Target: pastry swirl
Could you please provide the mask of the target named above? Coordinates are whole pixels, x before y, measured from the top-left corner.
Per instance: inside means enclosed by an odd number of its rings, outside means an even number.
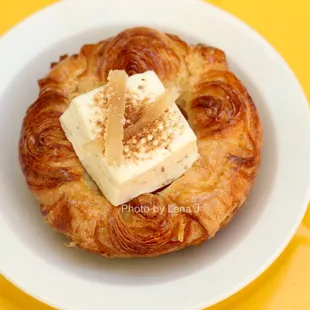
[[[162,33],[153,29],[139,27],[126,30],[114,37],[95,44],[85,45],[77,55],[61,57],[58,63],[53,63],[47,76],[39,81],[40,97],[30,106],[23,121],[19,146],[20,164],[29,188],[40,202],[42,214],[48,224],[71,239],[70,245],[108,257],[147,257],[156,256],[201,243],[213,237],[230,220],[245,201],[252,187],[260,162],[262,140],[261,123],[252,99],[238,78],[229,70],[224,52],[216,48],[203,45],[189,45],[174,35]],[[81,164],[60,125],[59,118],[69,106],[72,98],[106,83],[109,70],[122,69],[131,75],[153,69],[166,86],[177,86],[181,93],[178,104],[198,138],[198,148],[201,156],[185,174],[165,188],[154,193],[143,194],[129,202],[126,208],[112,206],[98,189]]]

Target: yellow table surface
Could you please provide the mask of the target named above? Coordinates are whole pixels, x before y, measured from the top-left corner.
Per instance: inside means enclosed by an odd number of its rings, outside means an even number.
[[[208,309],[209,310],[305,310],[310,309],[310,210],[309,210],[292,241],[276,262],[262,275],[250,285],[232,297]],[[210,2],[230,12],[243,20],[264,36],[282,55],[293,69],[304,89],[309,100],[310,93],[310,0],[210,0]],[[41,8],[57,1],[55,0],[15,0],[5,1],[1,0],[0,5],[0,35],[24,18]],[[22,292],[0,276],[0,310],[51,310],[53,309],[39,302]]]

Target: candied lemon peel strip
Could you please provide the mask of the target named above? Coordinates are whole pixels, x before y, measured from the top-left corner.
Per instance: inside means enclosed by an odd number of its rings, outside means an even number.
[[[125,104],[125,96],[128,77],[127,73],[123,70],[115,70],[110,72],[108,78],[108,90],[107,94],[108,106],[107,119],[105,135],[105,154],[108,164],[113,165],[120,165],[122,160],[123,148],[124,126]]]
[[[142,115],[140,119],[134,124],[126,128],[124,132],[124,141],[129,139],[158,118],[167,111],[167,109],[171,108],[179,96],[179,93],[176,88],[172,88],[167,90],[160,96],[155,100],[155,102],[149,105],[142,111]]]

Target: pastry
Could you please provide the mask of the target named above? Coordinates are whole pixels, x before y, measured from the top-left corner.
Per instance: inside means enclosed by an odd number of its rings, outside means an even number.
[[[192,245],[197,245],[215,236],[218,231],[228,223],[244,203],[253,185],[260,163],[262,140],[261,122],[253,101],[239,79],[229,70],[225,54],[222,50],[201,44],[189,45],[177,36],[142,27],[125,30],[116,36],[97,43],[83,46],[78,55],[60,57],[59,62],[53,63],[47,76],[39,81],[40,93],[38,98],[28,109],[22,125],[19,147],[20,164],[29,188],[40,203],[41,212],[46,222],[56,230],[69,238],[69,245],[108,257],[152,257],[179,250]],[[153,70],[167,89],[175,87],[179,90],[178,105],[196,136],[199,158],[179,177],[165,187],[152,192],[142,194],[129,201],[126,209],[111,204],[87,172],[63,130],[60,120],[74,98],[106,84],[109,74],[112,70],[124,70],[129,76]]]

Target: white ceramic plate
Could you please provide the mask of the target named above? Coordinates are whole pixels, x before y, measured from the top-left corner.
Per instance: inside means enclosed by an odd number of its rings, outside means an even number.
[[[1,144],[0,167],[0,271],[10,280],[26,292],[43,301],[58,308],[75,310],[120,309],[146,309],[150,310],[167,309],[199,309],[218,302],[239,290],[253,280],[273,262],[290,240],[304,215],[309,198],[310,156],[310,128],[309,113],[305,97],[293,74],[278,54],[256,33],[240,21],[212,6],[196,0],[158,0],[154,1],[136,0],[116,0],[80,1],[64,1],[40,12],[20,24],[0,40],[0,138]],[[155,259],[109,260],[63,246],[64,239],[44,224],[37,204],[27,189],[18,164],[17,146],[21,122],[27,108],[38,95],[37,80],[45,75],[51,62],[55,61],[60,54],[77,52],[84,43],[99,41],[128,27],[138,25],[149,26],[174,33],[191,42],[201,42],[214,45],[226,51],[231,67],[247,87],[257,106],[263,121],[264,131],[264,144],[262,165],[253,191],[246,205],[229,226],[204,245]]]

